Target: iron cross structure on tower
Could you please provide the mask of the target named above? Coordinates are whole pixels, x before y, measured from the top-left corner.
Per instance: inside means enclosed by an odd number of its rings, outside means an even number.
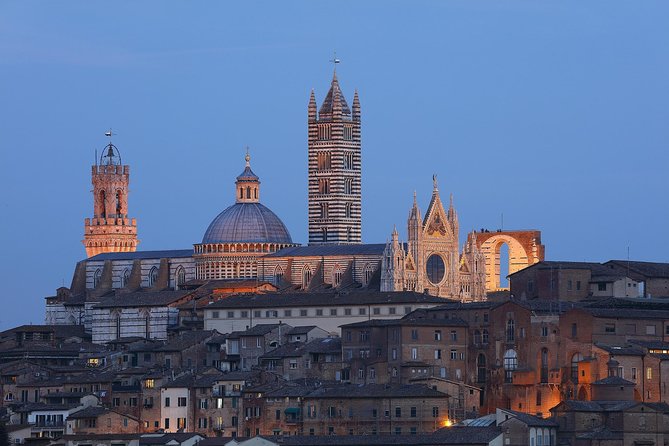
[[[341,61],[335,57],[331,60],[335,68],[330,88],[318,112],[314,91],[311,92],[308,108],[308,219],[309,245],[328,244],[358,244],[362,242],[361,231],[361,136],[360,103],[356,89],[351,110],[348,105],[339,85],[335,66]]]

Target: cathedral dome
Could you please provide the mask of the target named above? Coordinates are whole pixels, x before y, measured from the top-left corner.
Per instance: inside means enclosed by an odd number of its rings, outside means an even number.
[[[249,242],[276,243],[281,244],[292,244],[292,239],[284,223],[268,208],[260,203],[237,203],[224,210],[211,222],[202,240],[202,244]]]

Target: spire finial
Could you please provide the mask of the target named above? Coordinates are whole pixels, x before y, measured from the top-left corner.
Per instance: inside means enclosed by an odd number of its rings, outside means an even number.
[[[453,193],[450,193],[450,208],[453,208]]]
[[[437,175],[435,174],[433,174],[433,187],[435,191],[438,190],[437,177]]]
[[[246,167],[250,167],[250,159],[249,148],[250,147],[246,146],[246,156],[245,154]]]
[[[334,66],[334,77],[336,77],[336,66],[341,62],[340,59],[338,59],[336,55],[336,51],[334,51],[333,55],[333,59],[330,60],[331,64],[332,62]]]
[[[416,190],[414,190],[413,195],[413,202],[415,206],[417,203],[417,195]]]

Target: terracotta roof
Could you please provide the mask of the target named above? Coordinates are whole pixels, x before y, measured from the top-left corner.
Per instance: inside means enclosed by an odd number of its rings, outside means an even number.
[[[365,255],[382,256],[386,244],[352,244],[350,245],[317,245],[289,247],[267,255],[266,258],[283,257],[303,257],[344,256]]]
[[[629,346],[613,346],[601,343],[596,342],[595,346],[601,349],[606,351],[612,355],[625,356],[645,356],[645,351],[639,347]]]
[[[313,330],[314,329],[319,328],[315,325],[310,325],[308,326],[298,326],[294,327],[289,331],[285,334],[289,335],[306,334]]]
[[[124,252],[102,253],[84,260],[86,261],[124,260],[149,259],[176,258],[192,257],[193,253],[193,249],[183,249],[181,250],[169,250],[147,251]]]
[[[165,306],[180,299],[190,292],[179,290],[180,291],[165,290],[163,291],[140,291],[128,293],[117,293],[104,299],[94,307],[98,308],[129,307],[146,307]]]
[[[394,385],[372,384],[363,385],[345,384],[329,387],[320,387],[309,394],[309,397],[320,398],[374,398],[378,397],[391,398],[435,397],[436,398],[447,397],[444,393],[423,385],[414,385],[410,384],[404,385]]]
[[[618,260],[611,260],[605,264],[607,265],[612,264],[622,269],[628,269],[649,278],[669,278],[669,263],[649,262]]]
[[[267,308],[286,307],[360,305],[405,304],[439,304],[444,302],[444,298],[437,297],[421,293],[411,292],[393,292],[359,291],[348,293],[340,293],[331,291],[319,293],[277,293],[234,295],[210,304],[205,308],[210,309],[245,308]]]
[[[502,409],[502,412],[511,414],[512,416],[522,422],[528,426],[541,427],[558,427],[558,423],[550,419],[546,419],[525,413],[507,409]]]
[[[110,410],[104,407],[100,406],[91,406],[83,409],[79,411],[73,413],[68,416],[68,421],[69,419],[92,418],[96,418],[101,415],[108,413]]]

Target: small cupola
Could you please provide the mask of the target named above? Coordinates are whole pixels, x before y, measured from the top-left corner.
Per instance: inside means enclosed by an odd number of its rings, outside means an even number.
[[[244,171],[236,178],[236,203],[259,203],[259,188],[260,184],[259,177],[251,171],[250,162],[250,156],[247,147],[247,152],[245,158],[246,163]]]

